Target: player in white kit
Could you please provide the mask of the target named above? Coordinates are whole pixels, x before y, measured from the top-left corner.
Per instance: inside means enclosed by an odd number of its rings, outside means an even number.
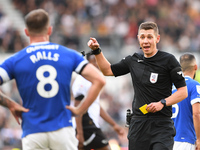
[[[88,109],[86,113],[81,117],[76,117],[76,123],[77,137],[79,141],[79,150],[88,150],[92,149],[105,150],[109,150],[110,148],[108,142],[108,141],[103,133],[100,128],[99,122],[99,118],[101,117],[112,126],[115,131],[120,135],[124,135],[124,131],[123,128],[118,125],[109,115],[100,105],[100,93],[93,103]],[[75,105],[79,105],[80,102],[87,96],[89,88],[91,87],[91,82],[82,77],[82,76],[78,75],[73,83],[72,88],[72,92],[75,99]],[[94,55],[87,54],[87,60],[91,63],[98,68]]]

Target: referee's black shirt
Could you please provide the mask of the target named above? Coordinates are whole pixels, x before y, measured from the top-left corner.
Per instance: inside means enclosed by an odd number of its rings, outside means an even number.
[[[131,74],[134,89],[135,93],[134,98],[132,105],[133,114],[137,116],[143,116],[145,115],[138,109],[145,104],[148,104],[152,102],[157,102],[164,98],[166,98],[170,96],[172,92],[172,85],[173,83],[177,89],[186,85],[181,68],[179,63],[173,55],[162,51],[158,51],[155,55],[149,58],[145,58],[143,54],[135,53],[131,56],[127,56],[127,57],[123,59],[118,63],[111,65],[112,71],[115,77],[129,73]],[[172,117],[172,107],[168,106],[159,111],[155,113],[150,113],[144,114],[147,116],[165,116]]]

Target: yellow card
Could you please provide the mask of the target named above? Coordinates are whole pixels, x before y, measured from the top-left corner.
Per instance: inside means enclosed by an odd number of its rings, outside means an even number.
[[[144,105],[139,108],[142,113],[145,114],[149,112],[146,110],[147,104]]]

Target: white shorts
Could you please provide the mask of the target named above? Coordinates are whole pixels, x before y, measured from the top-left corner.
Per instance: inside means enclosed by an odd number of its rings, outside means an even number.
[[[22,139],[22,144],[23,150],[77,150],[78,145],[78,141],[75,136],[75,129],[72,127],[66,127],[55,131],[49,132],[38,133],[30,134]]]
[[[179,142],[175,141],[174,143],[173,150],[195,150],[196,147],[195,144],[193,144],[186,142]]]

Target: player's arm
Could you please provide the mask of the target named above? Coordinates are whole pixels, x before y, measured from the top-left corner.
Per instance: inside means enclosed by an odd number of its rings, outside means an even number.
[[[76,126],[77,134],[76,136],[79,142],[78,148],[80,149],[83,148],[84,136],[82,124],[82,116],[84,115],[80,115],[75,117],[76,122]],[[81,101],[84,97],[83,95],[79,95],[79,96],[75,98],[75,103],[74,104],[76,108],[80,103]]]
[[[0,93],[0,105],[1,105],[8,108],[11,112],[14,117],[18,123],[19,124],[20,124],[19,119],[22,119],[21,113],[24,112],[28,112],[29,110],[20,105],[5,95],[1,92]]]
[[[9,109],[16,120],[18,124],[20,124],[19,120],[22,119],[22,112],[27,112],[30,110],[25,108],[24,107],[17,103],[13,100],[4,94],[0,91],[0,105],[1,105],[8,108]],[[6,66],[10,66],[7,64],[11,62],[10,59],[7,59],[2,65],[1,63],[0,70],[0,85],[1,85],[6,82],[11,80],[13,78],[10,78],[8,74],[9,74],[7,70],[4,68]],[[3,67],[1,66],[5,66]],[[10,70],[12,70],[11,68]],[[12,74],[11,72],[10,74]]]
[[[95,56],[97,63],[100,69],[105,76],[113,76],[113,73],[111,69],[111,65],[105,57],[102,52],[100,54],[96,55]],[[88,40],[88,45],[92,50],[96,50],[96,49],[100,48],[100,46],[98,42],[95,38],[90,38],[89,42]]]
[[[200,150],[200,102],[198,102],[192,105],[193,117],[193,121],[196,134],[197,140],[196,141],[196,145],[198,149],[199,150]]]
[[[66,108],[71,110],[73,114],[78,115],[85,113],[88,108],[94,101],[97,97],[99,93],[105,84],[106,83],[105,78],[99,70],[91,64],[87,64],[82,71],[81,74],[84,78],[92,83],[92,84],[89,90],[88,91],[87,97],[82,101],[81,102],[78,106],[74,108],[70,106],[66,106]]]
[[[122,127],[119,126],[110,116],[100,105],[100,115],[106,122],[110,124],[113,128],[119,135],[123,135],[125,132]]]

